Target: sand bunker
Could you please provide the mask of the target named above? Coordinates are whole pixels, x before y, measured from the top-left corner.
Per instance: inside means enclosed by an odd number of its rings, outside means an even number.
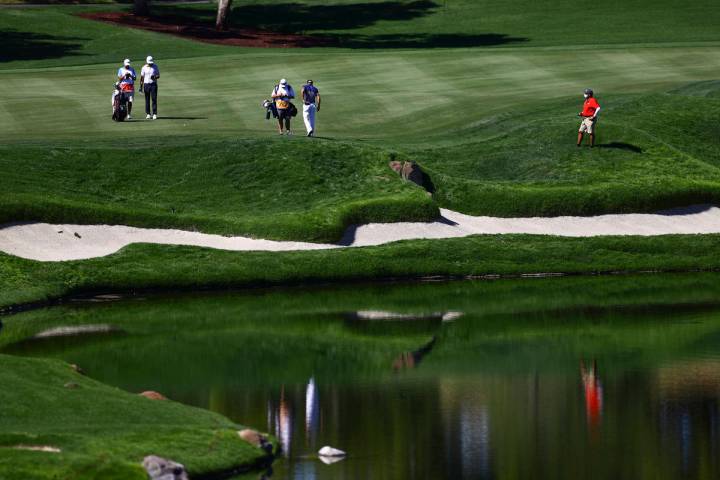
[[[311,250],[378,245],[401,240],[453,238],[479,234],[528,234],[579,237],[614,235],[630,235],[649,236],[669,234],[697,234],[720,233],[720,207],[696,206],[654,214],[619,214],[588,217],[514,218],[476,217],[442,209],[442,218],[434,222],[367,224],[349,229],[339,244],[321,244],[298,242],[261,240],[244,237],[228,237],[172,229],[147,229],[123,226],[95,225],[58,225],[35,223],[8,225],[0,228],[0,251],[24,258],[43,261],[63,261],[93,258],[109,255],[132,243],[150,243],[197,246],[236,251],[274,251]]]

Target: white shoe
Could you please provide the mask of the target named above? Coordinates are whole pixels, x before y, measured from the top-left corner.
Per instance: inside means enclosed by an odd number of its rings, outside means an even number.
[[[293,135],[292,134],[292,133],[289,129],[286,134],[289,136]]]
[[[155,120],[157,119],[157,115],[155,114],[153,114],[152,119]]]
[[[151,119],[151,115],[149,114],[147,114],[146,117],[146,119]]]
[[[128,114],[126,118],[128,120],[130,120],[132,118],[130,114]]]

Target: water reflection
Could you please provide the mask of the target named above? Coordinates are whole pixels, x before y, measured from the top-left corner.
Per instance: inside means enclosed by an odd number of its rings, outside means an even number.
[[[717,456],[720,451],[720,359],[703,359],[692,361],[685,361],[663,366],[657,372],[656,387],[658,391],[658,425],[661,448],[677,458],[677,476],[702,478],[705,469],[717,472],[720,468],[720,461]]]
[[[586,416],[590,437],[596,441],[599,435],[603,411],[603,388],[600,380],[597,366],[597,362],[593,360],[589,368],[586,367],[585,362],[581,360],[580,366],[584,395]]]
[[[316,440],[319,427],[320,411],[320,405],[319,398],[315,382],[314,377],[311,377],[306,387],[305,404],[305,421],[306,443],[307,446],[312,449],[316,446]]]
[[[433,336],[433,338],[427,343],[416,350],[409,352],[404,352],[394,359],[392,365],[392,369],[397,372],[403,370],[416,368],[425,357],[427,355],[431,352],[437,340],[437,337]]]
[[[610,284],[588,279],[509,283],[458,283],[292,293],[266,293],[242,297],[178,299],[138,304],[120,302],[4,317],[0,345],[7,350],[22,345],[24,355],[55,356],[82,366],[89,376],[134,392],[154,389],[174,400],[215,410],[242,424],[263,427],[282,441],[282,456],[269,472],[252,474],[251,478],[334,480],[357,479],[616,479],[720,479],[720,283],[715,275],[706,282],[673,278],[668,287],[654,277],[642,277],[642,284],[616,278]],[[100,323],[119,325],[127,334],[53,345],[38,340],[22,343],[41,331],[64,325],[92,325]],[[348,451],[347,459],[329,466],[318,461],[316,453],[325,444]],[[434,318],[409,318],[417,312],[463,311],[465,315],[450,323]],[[347,311],[399,312],[390,318],[348,318]]]

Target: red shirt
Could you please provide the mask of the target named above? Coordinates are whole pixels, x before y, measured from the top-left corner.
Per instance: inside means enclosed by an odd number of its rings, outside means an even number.
[[[596,110],[600,108],[599,104],[594,97],[590,97],[585,100],[583,107],[581,115],[583,117],[591,117],[595,115]]]

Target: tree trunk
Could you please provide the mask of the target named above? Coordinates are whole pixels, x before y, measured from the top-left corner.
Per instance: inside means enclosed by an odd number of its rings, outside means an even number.
[[[227,29],[228,20],[231,8],[232,0],[218,0],[218,7],[216,21],[216,30],[221,31]]]
[[[134,0],[133,7],[133,14],[141,16],[149,16],[149,0]]]

